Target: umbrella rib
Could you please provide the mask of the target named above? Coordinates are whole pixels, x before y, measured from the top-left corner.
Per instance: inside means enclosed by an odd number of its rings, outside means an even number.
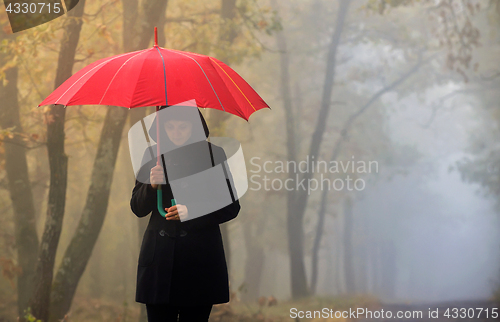
[[[209,79],[204,70],[198,62],[193,58],[189,56],[184,54],[177,51],[172,51],[187,57],[191,59],[196,62],[197,65],[199,66],[206,78],[213,91],[217,98],[224,112],[225,112],[225,109],[222,104],[212,84]]]
[[[211,61],[213,61],[226,75],[233,83],[240,92],[244,97],[250,105],[254,110],[255,111],[256,111],[255,107],[253,105],[243,92],[234,81],[220,65],[211,57],[209,57]]]
[[[141,118],[140,122],[141,122],[142,127],[144,135],[148,145],[148,149],[150,153],[151,157],[151,160],[154,160],[154,155],[149,138],[146,127],[144,120],[144,118]]]
[[[95,69],[111,61],[127,54],[129,53],[127,53],[125,54],[116,56],[111,59],[106,60],[103,62],[95,66],[91,69],[88,71],[72,84],[57,100],[56,99],[54,104],[56,104],[78,81],[84,77],[89,73]]]
[[[106,89],[99,102],[98,105],[101,105],[102,101],[110,87],[112,83],[116,77],[116,76],[119,72],[125,65],[129,61],[139,55],[143,54],[146,51],[140,51],[140,52],[126,60],[120,67],[116,72],[113,77],[109,83],[107,88]]]
[[[165,97],[165,106],[168,106],[167,89],[166,74],[166,70],[165,66],[164,59],[158,47],[155,47],[157,50],[162,60],[164,75],[164,79]]]

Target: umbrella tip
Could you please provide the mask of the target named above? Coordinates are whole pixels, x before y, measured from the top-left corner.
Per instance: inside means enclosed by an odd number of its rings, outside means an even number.
[[[154,46],[157,47],[158,45],[157,29],[157,27],[154,27]]]

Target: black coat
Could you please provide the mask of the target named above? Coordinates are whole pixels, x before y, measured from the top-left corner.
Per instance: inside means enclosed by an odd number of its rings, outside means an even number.
[[[149,223],[144,235],[138,262],[136,297],[137,302],[150,304],[161,303],[169,303],[175,305],[193,305],[225,303],[229,301],[229,289],[227,268],[222,239],[219,225],[236,217],[240,209],[240,205],[237,198],[232,204],[206,215],[183,222],[164,219],[157,210],[157,192],[147,183],[142,183],[136,180],[130,203],[132,211],[139,217],[143,217],[152,212]],[[223,149],[206,141],[198,143],[211,146],[216,165],[227,158]],[[163,207],[170,207],[170,201],[173,197],[168,185],[163,185]],[[156,160],[141,169],[147,175]],[[233,179],[228,171],[231,184]],[[189,213],[189,204],[186,205]]]

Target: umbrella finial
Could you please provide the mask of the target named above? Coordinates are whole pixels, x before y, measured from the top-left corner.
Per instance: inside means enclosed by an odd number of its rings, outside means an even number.
[[[154,46],[157,47],[158,45],[158,40],[157,31],[157,27],[154,27]]]

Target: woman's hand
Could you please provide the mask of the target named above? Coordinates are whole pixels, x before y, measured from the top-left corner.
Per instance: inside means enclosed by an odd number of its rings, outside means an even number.
[[[168,208],[164,208],[167,213],[166,217],[165,215],[166,220],[186,220],[188,217],[188,210],[186,206],[184,205],[179,204]]]
[[[159,184],[165,183],[163,169],[161,165],[157,165],[151,169],[150,175],[150,179],[151,185],[153,189],[157,189]]]

